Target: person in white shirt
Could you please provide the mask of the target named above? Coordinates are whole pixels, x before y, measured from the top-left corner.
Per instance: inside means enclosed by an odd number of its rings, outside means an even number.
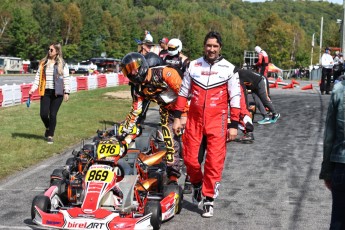
[[[323,54],[321,58],[322,74],[320,86],[320,90],[322,95],[326,94],[330,94],[329,92],[331,87],[330,82],[331,84],[331,79],[333,68],[334,63],[333,58],[330,54],[330,48],[326,47],[325,49],[325,53]]]

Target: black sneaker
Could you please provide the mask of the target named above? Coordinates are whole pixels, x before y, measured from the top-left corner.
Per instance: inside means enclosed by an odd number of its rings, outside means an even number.
[[[191,194],[193,192],[193,188],[191,187],[193,187],[191,183],[188,178],[188,176],[186,176],[186,180],[185,181],[183,190],[183,194]]]
[[[203,204],[203,212],[202,217],[208,218],[213,217],[213,203],[214,205],[213,201],[210,201],[206,199],[204,199]]]
[[[197,185],[193,185],[193,191],[192,202],[195,204],[199,205],[201,203],[202,199],[202,185],[201,183]]]
[[[241,142],[246,143],[253,143],[254,139],[254,137],[253,132],[247,132],[247,133],[243,135],[240,139]]]
[[[47,139],[47,143],[49,144],[53,144],[54,143],[53,139],[54,138],[49,136]]]

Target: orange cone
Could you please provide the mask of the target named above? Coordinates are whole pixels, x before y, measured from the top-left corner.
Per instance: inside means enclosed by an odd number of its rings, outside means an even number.
[[[269,85],[269,88],[279,88],[278,85],[278,83],[276,82],[274,83]]]
[[[291,83],[287,85],[282,87],[282,89],[287,89],[292,88],[293,89],[294,88],[294,84]]]
[[[291,84],[295,84],[300,85],[300,83],[294,79],[292,79],[291,82]]]
[[[308,84],[310,85],[307,85],[301,88],[302,90],[306,90],[313,89],[313,85],[312,84]]]

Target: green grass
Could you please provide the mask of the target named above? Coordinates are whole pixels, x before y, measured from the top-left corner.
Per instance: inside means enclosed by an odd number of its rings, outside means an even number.
[[[80,91],[76,93],[72,93],[68,102],[63,102],[58,113],[57,119],[57,123],[53,145],[47,144],[43,137],[45,130],[44,126],[39,115],[40,106],[39,101],[33,101],[28,109],[25,103],[17,106],[0,108],[0,122],[1,126],[0,131],[0,179],[4,178],[12,173],[26,168],[37,163],[42,160],[63,152],[68,148],[73,146],[82,140],[87,139],[96,134],[97,129],[104,129],[106,123],[108,128],[115,122],[124,120],[131,107],[131,99],[117,99],[106,97],[104,94],[108,92],[124,91],[130,91],[129,85],[116,87],[106,88],[87,91]]]

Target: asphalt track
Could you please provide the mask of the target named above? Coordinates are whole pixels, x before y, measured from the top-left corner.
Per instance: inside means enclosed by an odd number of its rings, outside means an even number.
[[[320,95],[316,82],[313,82],[314,89],[303,91],[299,88],[289,89],[271,89],[272,101],[282,116],[276,124],[262,125],[255,124],[255,142],[251,144],[232,142],[228,144],[228,148],[219,197],[215,202],[215,217],[208,219],[200,217],[201,210],[191,203],[191,195],[185,195],[182,212],[162,225],[162,230],[175,229],[207,229],[242,230],[253,229],[258,230],[275,229],[308,230],[329,228],[331,204],[331,195],[324,185],[318,178],[322,157],[323,137],[325,117],[330,96],[326,95]],[[42,193],[49,183],[49,176],[53,169],[62,166],[72,150],[66,150],[66,152],[59,154],[39,164],[0,181],[0,229],[16,230],[21,229],[38,229],[30,220],[30,209],[32,200],[35,195]],[[151,109],[152,116],[148,115],[148,122],[155,121],[157,114],[157,109]],[[311,82],[301,82],[302,86]],[[260,119],[258,115],[254,120]],[[79,148],[80,144],[74,147]]]

